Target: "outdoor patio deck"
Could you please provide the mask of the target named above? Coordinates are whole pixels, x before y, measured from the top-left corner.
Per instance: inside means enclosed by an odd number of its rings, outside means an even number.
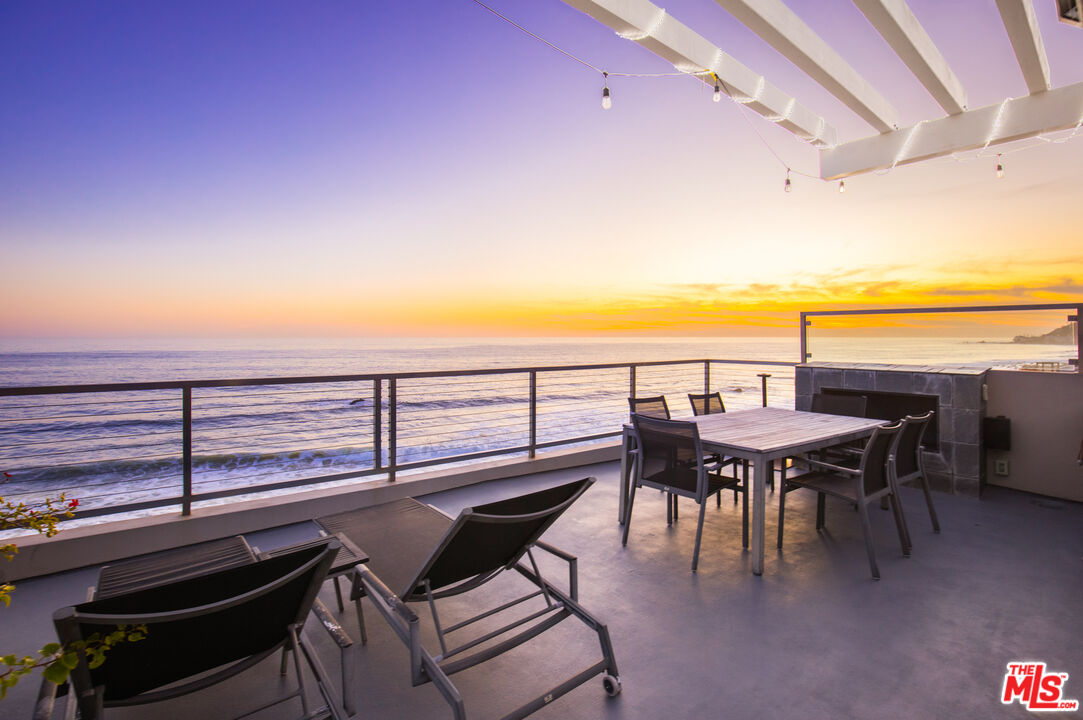
[[[621,671],[624,693],[611,700],[595,679],[539,712],[536,717],[584,718],[980,718],[1029,716],[1020,705],[1002,706],[999,699],[1006,663],[1017,660],[1045,661],[1051,670],[1070,673],[1064,695],[1083,698],[1083,616],[1078,612],[1083,591],[1083,505],[990,487],[981,501],[936,494],[943,534],[932,534],[919,490],[902,489],[915,546],[911,559],[901,557],[889,513],[876,513],[873,522],[883,581],[874,582],[869,575],[858,519],[849,508],[828,502],[828,531],[814,531],[814,495],[798,492],[788,498],[786,548],[776,551],[777,496],[768,497],[766,567],[762,578],[751,575],[748,553],[740,548],[740,512],[727,495],[719,509],[709,502],[698,575],[689,571],[695,528],[692,502],[684,501],[680,521],[667,529],[664,504],[658,493],[644,491],[637,500],[628,547],[622,548],[616,518],[618,464],[607,463],[457,489],[423,499],[446,511],[576,477],[595,475],[600,480],[547,534],[544,539],[579,556],[581,602],[609,626]],[[555,631],[498,660],[454,677],[472,718],[496,718],[547,686],[546,667],[560,673],[589,664],[597,654],[595,639],[570,620]],[[432,686],[410,687],[406,651],[374,611],[367,613],[370,643],[359,652],[360,718],[445,718],[451,712]],[[95,567],[20,582],[11,608],[4,611],[4,650],[30,650],[53,638],[50,617],[53,609],[82,600],[97,571]],[[272,690],[278,679],[271,659],[266,665],[184,701],[111,713],[110,717],[224,718]],[[0,705],[3,718],[29,718],[37,688],[37,678],[24,680]],[[314,631],[325,667],[337,678],[338,653]],[[298,527],[257,534],[260,547],[291,540]],[[349,607],[341,620],[351,636],[358,637],[355,617]],[[256,717],[289,717],[297,702]],[[333,608],[333,586],[326,584],[321,598]],[[560,582],[564,570],[554,564],[549,575]]]

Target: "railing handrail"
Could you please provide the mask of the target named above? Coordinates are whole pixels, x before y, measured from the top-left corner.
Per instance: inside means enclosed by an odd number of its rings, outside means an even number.
[[[925,314],[952,313],[1074,310],[1077,314],[1068,318],[1069,322],[1078,322],[1083,314],[1083,302],[1068,302],[1062,303],[1013,304],[1005,305],[951,306],[914,307],[898,308],[804,311],[799,312],[799,351],[802,365],[812,356],[808,351],[808,328],[811,323],[807,318],[814,317],[837,316],[855,316],[897,314]],[[1077,358],[1069,362],[1077,367],[1083,355],[1083,333],[1077,333]]]
[[[380,380],[470,376],[591,370],[707,363],[760,365],[793,367],[798,363],[787,361],[737,359],[690,359],[653,361],[518,367],[439,371],[378,372],[344,375],[185,380],[145,382],[0,387],[0,397],[54,394],[67,394],[156,390],[177,390],[221,387],[356,382],[370,382]]]

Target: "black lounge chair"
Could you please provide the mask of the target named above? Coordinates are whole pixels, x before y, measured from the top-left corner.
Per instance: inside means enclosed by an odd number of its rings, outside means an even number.
[[[787,468],[783,465],[779,510],[777,547],[782,549],[786,498],[789,492],[803,488],[817,492],[816,530],[825,528],[825,496],[830,495],[844,500],[855,506],[859,513],[871,572],[874,579],[880,579],[867,509],[868,505],[887,497],[891,504],[903,554],[910,556],[909,542],[895,484],[888,468],[888,458],[902,424],[897,424],[875,428],[856,468],[837,465],[808,458],[798,460],[810,466],[810,471],[802,475],[787,477]]]
[[[525,643],[573,615],[597,634],[603,657],[508,714],[506,718],[523,718],[600,673],[608,695],[620,693],[619,675],[607,628],[579,605],[576,558],[538,540],[548,527],[595,481],[592,477],[575,482],[463,510],[454,520],[411,498],[317,519],[328,532],[341,533],[370,554],[370,564],[355,568],[352,600],[368,595],[377,610],[409,650],[411,678],[415,687],[431,681],[451,707],[455,720],[466,719],[465,703],[449,676],[485,662]],[[435,601],[476,590],[507,570],[514,570],[536,588],[529,593],[445,628],[438,613]],[[541,599],[540,608],[489,631],[449,648],[448,635],[532,599]],[[542,549],[569,563],[569,592],[562,591],[541,575],[531,549]],[[405,603],[427,601],[441,650],[435,654],[422,645],[420,619]]]
[[[286,651],[292,651],[298,689],[263,703],[238,717],[242,717],[299,696],[304,720],[339,716],[323,671],[300,631],[340,546],[335,539],[323,544],[271,559],[199,575],[58,610],[53,617],[59,640],[65,644],[84,641],[96,633],[109,634],[120,625],[146,625],[145,639],[122,643],[109,650],[104,664],[92,669],[83,655],[68,680],[82,720],[97,720],[109,708],[139,705],[167,700],[205,689],[240,673],[283,649],[281,672],[286,674]],[[325,704],[315,708],[309,697],[301,662],[302,653],[315,677]],[[57,687],[46,681],[35,718],[50,716],[53,693]]]

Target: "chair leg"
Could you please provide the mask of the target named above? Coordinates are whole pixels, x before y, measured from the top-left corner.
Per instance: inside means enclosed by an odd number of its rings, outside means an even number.
[[[778,525],[778,531],[777,546],[780,550],[783,546],[784,511],[787,492],[786,481],[782,480],[780,483],[779,508]]]
[[[922,487],[929,512],[933,528],[935,533],[940,533],[940,527],[935,509],[933,503],[929,484],[925,476],[921,475],[921,481]]]
[[[357,616],[362,645],[367,645],[367,635],[361,600],[361,596],[357,596],[354,600],[356,614]]]
[[[858,508],[861,519],[862,526],[870,568],[874,579],[879,580],[880,576],[874,550],[873,541],[870,524],[867,511],[867,505],[861,503]]]
[[[622,546],[626,546],[628,538],[636,490],[637,484],[633,482],[630,489],[624,526],[622,540]]]
[[[667,526],[671,526],[673,521],[673,513],[674,507],[672,493],[665,493],[666,507],[666,512]]]
[[[748,514],[749,506],[748,501],[749,489],[746,481],[744,490],[742,493],[742,501],[743,505],[742,510],[742,542],[744,550],[749,548],[749,525]]]
[[[675,494],[671,494],[672,505],[673,509],[673,520],[675,521],[679,519],[678,510],[678,496]]]
[[[892,509],[904,557],[910,557],[912,546],[904,514],[899,499],[893,492],[886,496],[890,503]]]
[[[694,574],[697,570],[699,550],[700,551],[702,532],[704,520],[705,503],[699,503],[700,508],[697,529],[693,560],[692,565],[692,571]]]
[[[716,499],[716,506],[720,508],[721,506],[721,489],[715,493]]]
[[[817,503],[816,528],[818,530],[825,528],[825,494],[821,492],[818,492]]]
[[[341,615],[344,611],[344,607],[340,584],[339,576],[333,577],[333,579],[338,609]]]

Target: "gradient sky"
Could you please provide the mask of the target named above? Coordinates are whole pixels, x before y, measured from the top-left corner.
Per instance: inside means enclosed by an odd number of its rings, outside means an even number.
[[[795,176],[793,193],[782,193],[784,170],[733,102],[712,103],[710,89],[690,78],[612,78],[613,109],[600,109],[601,77],[523,34],[468,0],[397,2],[7,2],[0,13],[0,337],[374,335],[748,334],[763,330],[792,333],[798,309],[1083,301],[1083,131],[1073,142],[1036,146],[1005,156],[1006,178],[995,180],[992,159],[933,161],[849,179],[844,196],[830,184]],[[993,0],[911,0],[910,5],[964,83],[972,109],[1027,92]],[[852,4],[787,1],[898,108],[902,125],[943,114]],[[875,131],[709,0],[671,0],[668,11],[834,124],[845,142]],[[591,64],[616,72],[671,72],[662,60],[557,0],[492,0],[493,7]],[[1083,81],[1083,30],[1055,22],[1052,0],[1035,0],[1056,87]],[[775,153],[800,172],[817,173],[816,151],[754,115],[753,121]]]

